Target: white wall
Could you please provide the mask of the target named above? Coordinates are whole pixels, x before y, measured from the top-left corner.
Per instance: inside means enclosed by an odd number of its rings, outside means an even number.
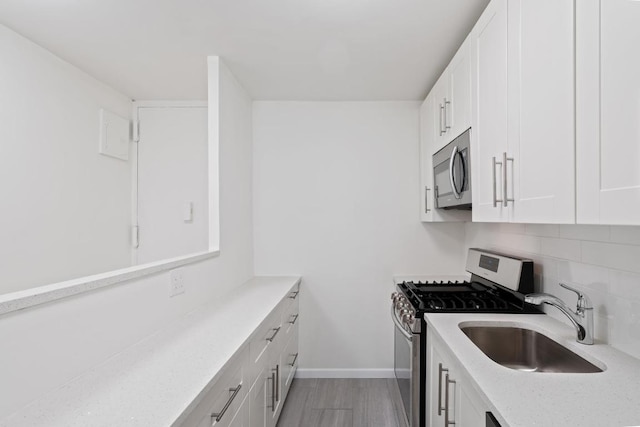
[[[126,118],[131,117],[131,103],[129,99],[0,24],[0,119],[0,191],[3,207],[0,211],[0,265],[3,273],[0,294],[130,266],[131,184],[131,164],[127,162],[98,154],[99,136],[99,109],[104,108]]]
[[[301,296],[300,362],[301,372],[310,375],[390,375],[393,364],[393,327],[389,317],[392,276],[398,274],[458,274],[464,267],[463,259],[464,224],[421,224],[419,217],[419,102],[254,102],[254,182],[255,266],[256,274],[296,273],[303,276],[303,290]]]
[[[558,283],[563,282],[583,290],[591,299],[594,305],[596,337],[623,351],[640,358],[640,317],[637,312],[640,305],[640,227],[565,225],[496,224],[470,224],[466,224],[466,247],[481,247],[500,250],[509,253],[531,257],[535,263],[536,284],[539,290],[556,295],[573,307],[576,301],[575,294],[560,287]],[[555,308],[548,307],[544,310],[551,315],[569,323],[568,319]]]
[[[0,340],[3,344],[0,354],[0,420],[45,393],[53,390],[155,331],[166,326],[211,298],[216,298],[252,277],[253,273],[251,176],[252,178],[251,101],[247,94],[227,70],[223,69],[220,74],[220,199],[221,253],[219,257],[183,268],[186,290],[185,294],[169,299],[169,274],[165,273],[103,289],[52,303],[0,316]],[[218,80],[218,72],[210,69],[210,79]]]

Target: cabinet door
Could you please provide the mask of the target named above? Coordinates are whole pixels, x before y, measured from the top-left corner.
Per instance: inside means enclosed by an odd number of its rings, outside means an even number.
[[[503,198],[503,166],[503,155],[507,149],[507,0],[493,0],[489,4],[475,26],[471,36],[472,82],[472,92],[474,101],[472,105],[472,129],[471,134],[473,221],[486,222],[509,221],[509,209],[495,201]]]
[[[456,418],[455,412],[456,404],[456,383],[453,365],[444,355],[442,351],[433,339],[433,342],[429,353],[430,357],[430,377],[429,391],[430,401],[427,406],[430,412],[427,416],[431,421],[430,425],[435,426],[447,425],[445,421],[455,422]]]
[[[577,146],[578,208],[578,223],[640,225],[640,169],[637,164],[640,157],[640,125],[640,58],[637,53],[640,36],[640,2],[631,0],[585,0],[577,3],[577,120],[578,142]]]
[[[451,118],[446,117],[447,112],[451,112],[449,89],[449,81],[447,71],[445,70],[436,83],[429,95],[433,97],[434,107],[433,114],[435,129],[432,150],[437,151],[445,146],[449,141],[448,139],[451,133]]]
[[[452,140],[471,127],[471,68],[469,47],[470,37],[462,45],[452,60],[448,67],[449,79],[449,87],[450,103],[446,112],[446,118],[451,128],[449,134],[448,141]]]
[[[271,411],[270,404],[271,406],[271,396],[268,392],[271,386],[272,377],[270,372],[263,370],[258,373],[258,379],[251,390],[249,397],[250,401],[249,410],[250,408],[250,427],[268,427],[269,425],[270,418],[267,414]]]
[[[459,385],[457,398],[456,401],[458,404],[456,411],[461,426],[468,427],[486,427],[486,422],[485,418],[486,409],[480,398],[475,393],[471,387],[464,383]]]
[[[420,217],[423,222],[429,222],[433,221],[434,211],[434,198],[433,175],[432,157],[433,153],[430,148],[433,144],[435,136],[436,124],[435,120],[436,116],[436,110],[433,96],[429,95],[420,107],[420,146],[421,168],[421,186],[420,190],[421,210]]]
[[[508,41],[509,98],[507,103],[509,108],[508,157],[514,160],[507,160],[507,196],[515,200],[508,205],[513,206],[512,222],[547,223],[575,223],[575,164],[574,57],[574,0],[510,0],[508,11]]]

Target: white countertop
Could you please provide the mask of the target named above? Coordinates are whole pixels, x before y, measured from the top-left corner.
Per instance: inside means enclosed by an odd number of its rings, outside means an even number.
[[[640,360],[601,343],[583,345],[576,342],[574,328],[546,315],[466,314],[449,314],[438,313],[424,315],[431,330],[445,342],[469,375],[472,385],[481,396],[503,427],[545,426],[591,426],[595,427],[634,426],[640,425]],[[533,329],[546,335],[597,366],[607,368],[603,373],[575,374],[522,372],[504,367],[494,362],[478,349],[459,328],[461,322],[469,324],[478,323],[490,326],[515,326]]]
[[[222,298],[190,313],[174,325],[151,336],[108,360],[103,364],[0,422],[0,426],[86,427],[91,426],[145,426],[154,427],[167,426],[181,420],[200,400],[205,389],[216,380],[220,371],[294,285],[300,281],[300,277],[257,277],[244,284]]]

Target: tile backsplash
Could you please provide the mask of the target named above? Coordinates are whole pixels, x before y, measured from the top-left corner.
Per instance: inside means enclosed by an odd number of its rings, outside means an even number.
[[[594,307],[595,337],[640,359],[640,227],[614,226],[466,223],[466,246],[492,249],[534,259],[536,290],[557,295],[573,308],[576,300],[575,294],[560,287],[560,281],[583,290],[592,300]],[[558,310],[548,306],[544,308],[548,314],[570,323]]]

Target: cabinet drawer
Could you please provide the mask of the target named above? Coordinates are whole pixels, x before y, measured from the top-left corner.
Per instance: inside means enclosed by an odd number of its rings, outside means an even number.
[[[248,383],[252,387],[257,378],[258,373],[267,368],[269,356],[269,349],[279,343],[285,333],[283,329],[282,320],[283,307],[280,303],[269,315],[256,331],[249,344],[249,367]]]
[[[248,351],[246,348],[237,356],[232,361],[224,370],[211,389],[200,403],[191,413],[183,425],[184,426],[210,427],[212,426],[223,427],[228,426],[240,407],[249,389],[248,385],[244,379],[244,373]]]

